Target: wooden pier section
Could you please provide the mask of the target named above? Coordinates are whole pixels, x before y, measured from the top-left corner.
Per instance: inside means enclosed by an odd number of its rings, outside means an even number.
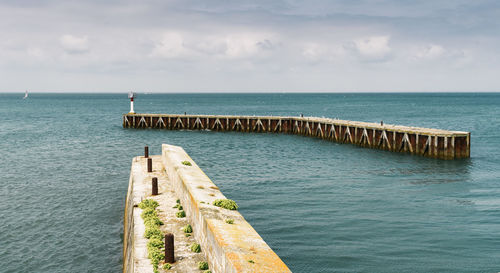
[[[202,130],[225,131],[286,133],[320,138],[341,143],[354,144],[360,146],[435,158],[444,159],[458,159],[470,157],[470,132],[454,131],[393,125],[342,120],[316,117],[253,116],[205,115],[148,114],[129,113],[123,115],[123,128],[147,128],[177,130]]]

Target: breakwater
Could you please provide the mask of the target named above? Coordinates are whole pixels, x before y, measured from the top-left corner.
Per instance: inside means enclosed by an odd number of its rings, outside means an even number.
[[[124,236],[123,273],[153,272],[153,267],[147,253],[147,243],[144,237],[145,228],[140,216],[143,211],[138,204],[145,199],[153,199],[159,203],[159,217],[165,223],[161,227],[162,232],[174,234],[174,253],[175,261],[172,265],[172,270],[176,272],[198,272],[197,262],[206,260],[211,271],[215,273],[258,272],[291,272],[285,264],[237,210],[231,210],[214,205],[214,201],[227,199],[219,189],[197,165],[181,147],[162,144],[162,155],[135,157],[132,162],[128,191],[126,201],[124,223]],[[181,218],[175,217],[172,206],[177,200],[186,214]],[[180,230],[180,226],[186,224],[192,226],[192,236],[186,237]],[[188,249],[195,242],[201,246],[201,251],[194,253]],[[153,180],[158,181],[154,187]]]
[[[373,148],[396,152],[402,152],[422,156],[443,159],[458,159],[470,157],[470,132],[456,131],[394,125],[342,120],[326,118],[312,117],[253,116],[205,115],[145,114],[128,113],[123,115],[123,128],[144,128],[178,130],[203,130],[226,131],[287,133],[319,138],[340,143],[352,144],[368,148]]]

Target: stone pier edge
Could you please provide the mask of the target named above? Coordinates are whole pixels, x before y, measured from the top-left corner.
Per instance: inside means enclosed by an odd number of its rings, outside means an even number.
[[[195,238],[200,244],[203,252],[206,256],[212,272],[230,273],[243,272],[291,272],[285,264],[237,210],[233,211],[217,207],[212,204],[214,200],[226,198],[218,188],[198,166],[181,147],[162,144],[162,160],[170,182],[185,211],[192,224]],[[225,219],[234,219],[234,224],[227,224]],[[189,161],[193,165],[187,166],[182,164],[183,161]]]

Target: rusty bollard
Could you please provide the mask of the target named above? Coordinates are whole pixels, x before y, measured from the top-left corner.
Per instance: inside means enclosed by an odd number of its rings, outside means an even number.
[[[169,233],[165,234],[165,263],[173,263],[175,262],[174,255],[174,236],[172,233]]]
[[[148,172],[152,172],[152,158],[148,158],[147,161],[147,166]]]
[[[144,148],[144,157],[147,158],[149,157],[149,148],[150,147],[146,146]]]
[[[157,177],[153,177],[152,180],[152,195],[158,195],[158,181]]]

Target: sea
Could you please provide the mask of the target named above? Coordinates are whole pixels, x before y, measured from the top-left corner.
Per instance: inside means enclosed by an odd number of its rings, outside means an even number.
[[[32,93],[23,101],[23,93],[3,93],[0,99],[0,272],[122,272],[123,214],[132,158],[143,154],[145,144],[150,147],[150,154],[160,154],[162,142],[182,146],[228,198],[237,201],[241,213],[293,272],[500,272],[500,93],[368,93],[140,94],[134,100],[137,113],[163,113],[312,116],[464,131],[471,131],[471,159],[448,161],[364,148],[301,136],[282,134],[199,131],[178,131],[122,128],[122,114],[129,112],[128,94],[70,94]]]

